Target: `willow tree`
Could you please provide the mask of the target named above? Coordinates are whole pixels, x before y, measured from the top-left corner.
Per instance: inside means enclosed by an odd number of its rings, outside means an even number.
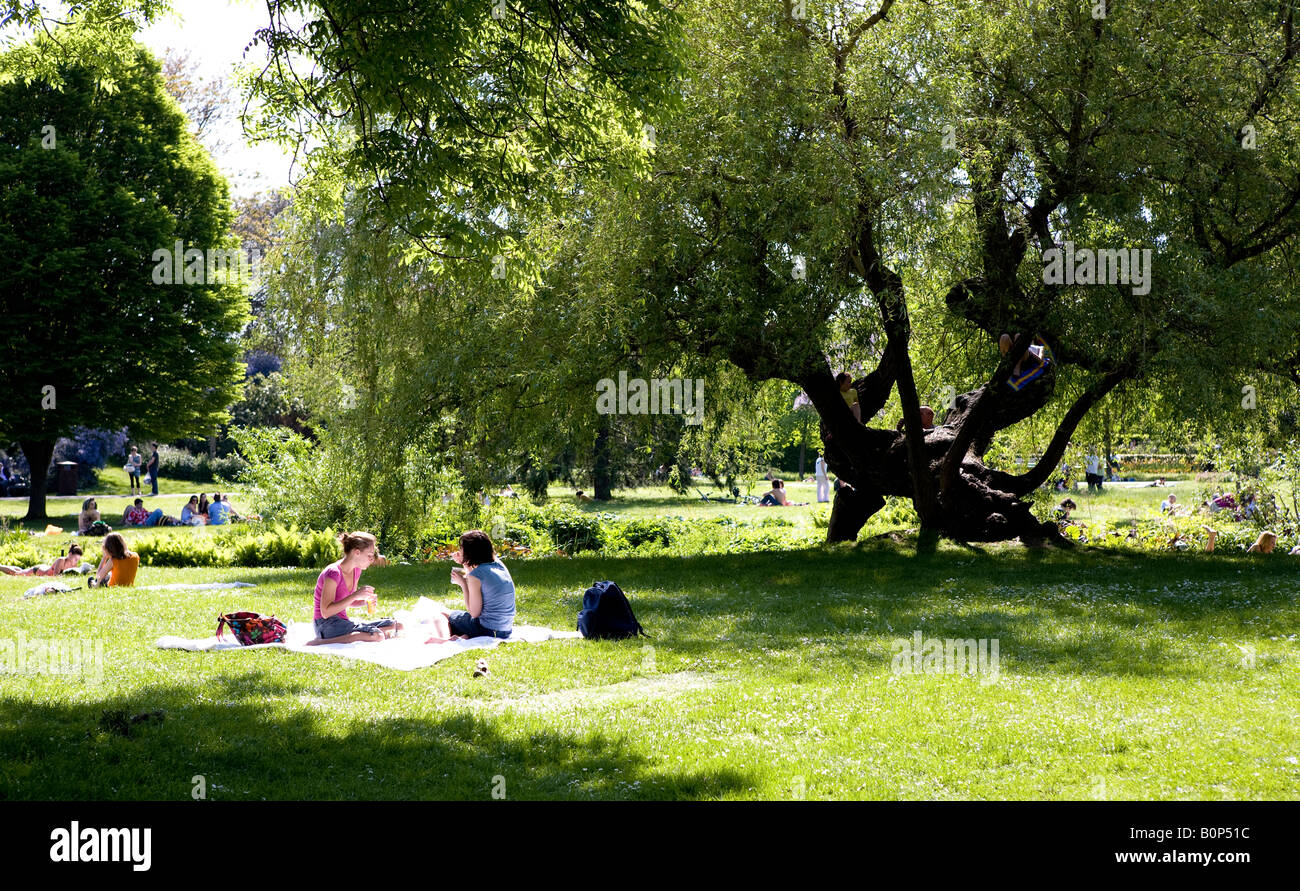
[[[598,427],[590,411],[592,380],[581,378],[583,412],[568,415],[570,380],[549,373],[585,356],[573,335],[597,330],[599,313],[556,297],[538,276],[554,251],[534,245],[530,222],[564,216],[586,178],[624,182],[646,163],[645,117],[649,109],[670,106],[678,69],[675,4],[664,2],[513,0],[407,5],[400,17],[365,0],[282,0],[256,39],[269,48],[270,61],[252,84],[265,112],[255,123],[256,132],[290,143],[316,142],[309,173],[297,191],[277,274],[268,282],[271,304],[284,320],[295,372],[318,416],[352,446],[360,500],[385,504],[380,522],[403,523],[401,476],[395,471],[418,446],[464,468],[472,485],[483,485],[486,460],[510,452],[522,461],[562,429],[593,443]]]
[[[1295,374],[1300,314],[1291,262],[1300,230],[1300,148],[1295,141],[1299,39],[1292,2],[1243,3],[1226,19],[1215,2],[1156,4],[1049,2],[934,4],[912,0],[702,1],[691,5],[684,38],[689,72],[680,82],[681,104],[657,117],[653,171],[629,191],[590,186],[591,213],[607,223],[583,229],[592,280],[615,280],[641,341],[669,356],[689,353],[736,365],[756,384],[774,377],[799,384],[818,411],[828,464],[851,487],[838,491],[829,531],[831,540],[852,540],[889,494],[913,499],[927,540],[1057,539],[1054,525],[1036,520],[1024,499],[1053,472],[1081,419],[1119,385],[1147,384],[1192,400],[1239,400],[1253,376]],[[979,376],[968,388],[957,374],[934,427],[923,426],[916,343],[929,348],[949,335]],[[1058,425],[1042,459],[1022,474],[994,470],[983,459],[1000,431],[1044,411]],[[865,424],[857,422],[836,385],[828,349],[846,342],[849,359],[866,366],[853,380]],[[1008,385],[1014,371],[1038,364],[1027,352],[1037,340],[1047,347],[1044,371],[1019,389]],[[903,416],[901,431],[872,421],[894,393]],[[1005,332],[1013,343],[1004,355],[997,344]]]

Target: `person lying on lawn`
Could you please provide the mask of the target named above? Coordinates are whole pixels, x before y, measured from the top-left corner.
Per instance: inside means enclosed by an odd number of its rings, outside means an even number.
[[[55,576],[67,569],[77,569],[81,566],[83,551],[78,544],[72,543],[67,555],[56,559],[52,563],[39,565],[23,569],[18,567],[0,565],[0,572],[9,575],[38,576]]]
[[[327,566],[319,575],[314,594],[314,625],[318,638],[309,643],[314,645],[366,641],[383,641],[403,629],[393,618],[382,618],[372,622],[357,623],[349,619],[346,612],[348,607],[359,606],[374,599],[376,590],[371,586],[358,586],[361,572],[374,563],[377,553],[377,543],[374,536],[365,532],[342,533],[338,538],[344,552],[343,558]]]

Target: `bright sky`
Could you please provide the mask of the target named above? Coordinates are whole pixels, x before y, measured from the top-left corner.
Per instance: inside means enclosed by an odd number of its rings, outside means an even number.
[[[197,63],[200,80],[222,76],[233,85],[235,68],[246,62],[258,63],[265,59],[265,48],[259,45],[244,52],[256,30],[268,24],[266,4],[253,0],[172,0],[173,15],[141,32],[139,39],[160,57],[168,47],[188,53],[191,63]],[[244,137],[237,117],[244,103],[236,89],[232,103],[234,107],[219,136],[229,146],[224,153],[216,156],[216,161],[230,181],[233,194],[241,196],[283,187],[302,173],[301,163],[294,169],[291,157],[277,146],[267,143],[251,146]]]

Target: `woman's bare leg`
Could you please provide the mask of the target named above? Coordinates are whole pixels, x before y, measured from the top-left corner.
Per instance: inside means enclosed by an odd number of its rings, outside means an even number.
[[[383,632],[368,632],[358,631],[331,638],[325,639],[318,638],[308,642],[304,645],[320,645],[359,642],[365,641],[370,642],[383,640],[384,636]]]

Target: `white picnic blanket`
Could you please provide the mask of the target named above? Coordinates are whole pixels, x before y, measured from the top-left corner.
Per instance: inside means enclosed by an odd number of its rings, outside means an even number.
[[[209,583],[180,583],[144,586],[135,586],[137,590],[215,590],[256,587],[254,583],[240,582],[211,582]]]
[[[288,625],[284,643],[241,646],[229,633],[223,638],[188,639],[176,636],[163,636],[154,643],[157,648],[193,651],[248,651],[266,648],[279,648],[316,655],[337,656],[365,661],[394,669],[407,671],[427,667],[466,650],[494,648],[499,645],[517,642],[534,643],[553,639],[576,638],[582,636],[576,631],[562,631],[541,627],[515,625],[508,640],[486,637],[427,644],[434,630],[429,620],[439,604],[422,596],[413,609],[395,611],[394,618],[404,626],[402,636],[379,642],[357,642],[344,644],[308,645],[316,636],[312,622],[297,622]]]
[[[74,589],[65,584],[57,582],[46,582],[34,586],[28,589],[23,595],[23,599],[28,599],[45,594],[62,593],[68,592]]]

